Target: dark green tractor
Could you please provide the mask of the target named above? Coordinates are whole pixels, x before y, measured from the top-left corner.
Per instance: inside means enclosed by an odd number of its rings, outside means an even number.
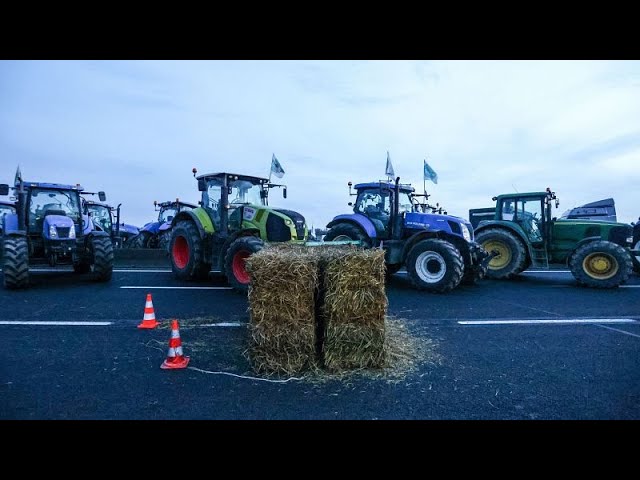
[[[291,242],[303,244],[309,236],[304,217],[297,212],[269,207],[268,202],[269,189],[276,187],[284,187],[282,196],[286,199],[286,186],[271,183],[265,178],[223,172],[197,176],[198,188],[202,195],[199,208],[180,212],[172,219],[172,231],[169,249],[173,272],[176,277],[182,279],[205,279],[211,270],[218,271],[226,276],[231,287],[246,292],[250,279],[245,267],[245,260],[252,254],[262,249],[265,242]],[[198,171],[193,168],[194,177]]]
[[[559,207],[559,199],[548,187],[545,192],[505,194],[492,198],[497,203],[494,208],[473,209],[469,211],[469,218],[475,229],[476,240],[485,250],[497,253],[489,263],[486,274],[487,278],[502,279],[511,278],[529,268],[546,269],[553,265],[567,265],[579,285],[597,288],[615,288],[627,280],[632,270],[632,254],[638,255],[637,251],[632,250],[632,226],[622,223],[552,217],[552,206]]]

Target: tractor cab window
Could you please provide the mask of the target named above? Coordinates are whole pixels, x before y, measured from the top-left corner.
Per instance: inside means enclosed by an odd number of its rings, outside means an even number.
[[[31,192],[29,206],[29,213],[28,224],[31,231],[38,230],[42,227],[44,217],[48,215],[64,215],[70,217],[77,225],[80,221],[80,206],[79,197],[75,191],[53,190],[34,188]]]
[[[0,204],[0,217],[2,217],[7,214],[11,214],[16,212],[15,211],[14,207],[7,205]]]
[[[171,222],[177,213],[177,208],[173,207],[169,207],[161,210],[158,221],[162,223],[169,222]],[[185,209],[187,208],[182,208]]]
[[[207,190],[203,191],[202,194],[201,206],[208,212],[217,231],[220,228],[220,220],[221,210],[220,203],[222,195],[222,182],[217,179],[212,179],[207,181]]]
[[[506,221],[513,221],[514,219],[515,212],[514,201],[512,200],[505,200],[504,202],[503,200],[501,211],[502,219]]]
[[[538,199],[519,199],[516,203],[515,220],[523,229],[529,238],[531,242],[539,242],[543,241],[542,230],[543,208],[541,199],[537,198]]]
[[[237,180],[228,182],[231,189],[231,193],[229,196],[229,202],[232,209],[234,205],[252,204],[259,205],[263,204],[263,198],[260,194],[261,190],[261,186],[245,180]]]
[[[399,191],[399,203],[398,210],[399,214],[407,212],[411,212],[413,209],[413,203],[410,194],[407,192]]]
[[[369,218],[373,224],[378,234],[383,235],[388,231],[390,215],[391,215],[391,194],[390,190],[377,189],[369,189],[360,191],[358,195],[354,209],[354,213],[359,213]]]
[[[112,227],[112,221],[110,211],[107,207],[101,206],[92,206],[88,208],[93,222],[99,226],[102,230],[108,233],[111,233]]]

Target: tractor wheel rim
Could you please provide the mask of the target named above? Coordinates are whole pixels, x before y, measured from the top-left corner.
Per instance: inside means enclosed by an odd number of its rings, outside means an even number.
[[[184,269],[189,262],[190,252],[188,243],[185,237],[181,236],[178,236],[175,241],[172,250],[172,257],[175,265],[180,269]]]
[[[507,266],[510,262],[512,258],[511,250],[508,245],[501,241],[497,240],[489,240],[482,245],[484,249],[488,252],[495,250],[499,253],[491,259],[488,265],[489,269],[499,270]]]
[[[618,263],[614,257],[608,254],[600,252],[588,254],[583,261],[583,269],[591,278],[599,280],[606,280],[615,276],[619,269]]]
[[[233,258],[232,262],[232,266],[233,274],[236,280],[240,283],[247,285],[250,281],[250,277],[246,269],[246,260],[252,253],[243,250],[236,253]]]
[[[418,277],[425,282],[430,283],[435,283],[441,280],[445,276],[447,268],[445,260],[439,253],[431,251],[427,251],[422,253],[417,257],[415,266]]]
[[[348,241],[352,240],[351,237],[350,237],[346,235],[339,235],[332,240],[334,241]]]

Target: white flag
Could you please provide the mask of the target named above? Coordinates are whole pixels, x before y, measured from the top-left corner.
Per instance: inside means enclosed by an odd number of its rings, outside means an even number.
[[[386,175],[391,177],[395,177],[395,175],[393,167],[390,158],[388,150],[387,152],[387,156],[385,173]]]
[[[271,172],[279,178],[282,178],[285,173],[285,171],[284,170],[275,156],[275,154],[272,154],[272,157]]]

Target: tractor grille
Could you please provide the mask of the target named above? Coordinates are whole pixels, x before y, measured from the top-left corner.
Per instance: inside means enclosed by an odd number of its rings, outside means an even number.
[[[291,233],[289,227],[284,224],[284,219],[273,214],[269,214],[267,218],[266,228],[267,234],[267,240],[274,242],[283,242],[291,240]]]
[[[56,230],[57,230],[58,238],[68,238],[69,236],[70,227],[57,227]]]
[[[619,226],[617,227],[612,227],[609,233],[609,241],[617,244],[623,246],[627,246],[626,238],[631,237],[633,232],[632,226]]]
[[[298,240],[304,240],[305,218],[300,214],[294,211],[282,209],[276,209],[277,212],[285,215],[289,217],[294,223],[296,231],[296,235]]]

